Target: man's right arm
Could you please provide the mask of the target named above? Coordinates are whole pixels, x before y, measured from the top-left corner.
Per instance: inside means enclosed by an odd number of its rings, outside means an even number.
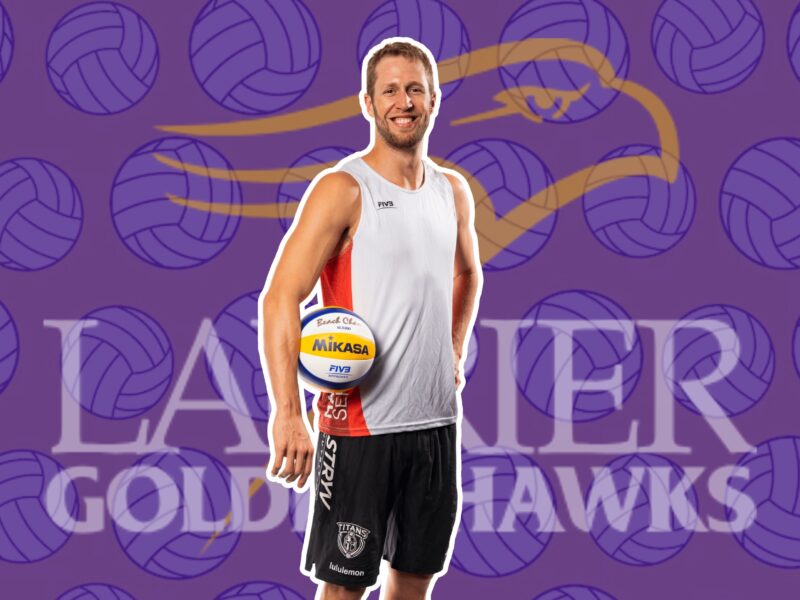
[[[343,249],[342,244],[360,214],[360,187],[350,175],[336,171],[321,178],[303,204],[298,222],[273,265],[262,308],[264,353],[268,367],[270,390],[274,412],[271,416],[272,447],[271,468],[267,471],[274,477],[285,478],[288,485],[298,479],[297,488],[303,488],[313,466],[313,449],[304,417],[305,412],[297,381],[297,366],[301,333],[299,305],[312,291],[326,262]],[[285,457],[286,461],[282,471],[278,474]]]

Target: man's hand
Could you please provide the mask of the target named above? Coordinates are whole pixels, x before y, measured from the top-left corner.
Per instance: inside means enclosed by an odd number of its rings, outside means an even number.
[[[454,356],[455,378],[455,386],[457,390],[461,382],[460,361],[460,355],[454,350]]]
[[[267,469],[267,475],[271,480],[285,479],[289,488],[297,479],[297,489],[302,490],[313,468],[314,450],[301,412],[300,414],[287,416],[277,415],[273,423],[272,436],[274,447],[270,465]],[[285,457],[286,461],[283,470],[279,473]]]

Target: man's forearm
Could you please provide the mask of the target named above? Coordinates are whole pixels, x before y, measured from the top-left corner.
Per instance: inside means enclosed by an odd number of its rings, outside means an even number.
[[[454,278],[453,289],[453,306],[452,339],[454,352],[460,358],[470,319],[472,315],[479,283],[479,273],[468,271],[460,274]]]
[[[301,329],[300,324],[299,305],[285,298],[267,296],[264,301],[263,312],[264,334],[263,340],[264,350],[277,414],[299,415],[301,410],[297,377],[297,365],[299,353]]]

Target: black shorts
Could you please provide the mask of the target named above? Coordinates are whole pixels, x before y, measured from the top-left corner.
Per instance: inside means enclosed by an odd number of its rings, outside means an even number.
[[[305,570],[309,575],[314,564],[316,579],[346,586],[369,587],[377,581],[382,556],[397,570],[420,574],[434,574],[444,569],[458,508],[457,470],[460,450],[456,444],[456,424],[414,431],[354,437],[319,434],[315,465],[315,496],[312,519],[306,547]]]

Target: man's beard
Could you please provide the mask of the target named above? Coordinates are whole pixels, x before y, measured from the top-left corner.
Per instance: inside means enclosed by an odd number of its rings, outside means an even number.
[[[410,135],[397,136],[391,131],[387,125],[388,119],[379,120],[375,119],[376,127],[382,138],[392,147],[399,150],[407,150],[414,149],[422,140],[429,126],[430,116],[424,113],[419,115],[417,125]]]

